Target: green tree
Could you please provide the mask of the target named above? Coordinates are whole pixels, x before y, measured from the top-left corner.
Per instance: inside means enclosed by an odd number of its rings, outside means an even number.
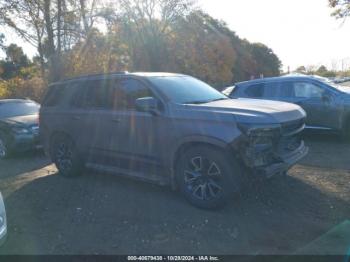
[[[262,75],[265,77],[277,76],[280,75],[281,62],[275,53],[269,48],[263,44],[259,43],[254,43],[250,45],[250,49],[254,60],[255,61],[258,75]]]
[[[326,66],[322,65],[321,65],[316,72],[317,73],[321,75],[322,75],[328,72],[328,70]]]
[[[174,25],[172,37],[169,40],[169,59],[166,67],[172,71],[181,72],[195,76],[209,83],[218,88],[222,87],[231,83],[233,78],[232,68],[236,59],[236,54],[229,37],[223,34],[217,34],[217,32],[211,23],[211,17],[200,11],[194,11],[183,19],[181,19]]]
[[[28,57],[24,54],[22,47],[18,46],[15,44],[10,44],[9,46],[5,47],[5,50],[7,58],[6,57],[7,61],[8,61],[16,65],[16,67],[24,67],[29,65],[29,61]]]
[[[329,71],[326,66],[322,65],[321,65],[315,73],[318,75],[325,77],[335,77],[336,75],[336,73],[332,71]]]

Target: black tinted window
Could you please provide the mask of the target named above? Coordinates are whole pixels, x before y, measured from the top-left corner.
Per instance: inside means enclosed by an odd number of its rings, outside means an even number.
[[[43,103],[44,106],[51,107],[58,105],[62,99],[65,90],[65,86],[63,85],[54,85],[49,88],[48,92],[45,97]]]
[[[264,97],[271,98],[277,98],[281,96],[282,92],[281,87],[282,83],[278,82],[273,82],[269,83],[266,83],[265,88],[265,92]]]
[[[84,103],[84,91],[86,91],[83,86],[78,84],[79,83],[74,83],[69,86],[70,91],[72,95],[70,101],[70,106],[75,107],[82,107]]]
[[[131,110],[135,109],[135,103],[136,99],[146,97],[153,97],[151,92],[144,84],[137,80],[133,79],[123,79],[118,81],[116,85],[112,89],[112,104],[114,109],[121,110]]]
[[[108,82],[105,80],[99,80],[95,81],[89,81],[86,86],[87,92],[85,96],[85,107],[96,108],[110,108],[110,99],[108,87]]]
[[[264,92],[265,84],[263,83],[259,83],[261,84],[256,84],[246,87],[245,91],[244,92],[246,96],[254,98],[259,98],[264,96]]]
[[[294,89],[293,82],[282,82],[281,85],[281,91],[280,96],[282,97],[289,98],[294,97]]]
[[[73,96],[71,101],[71,105],[75,107],[92,108],[97,108],[106,109],[111,107],[110,86],[108,80],[91,80],[87,81],[74,84],[70,87],[76,90]]]

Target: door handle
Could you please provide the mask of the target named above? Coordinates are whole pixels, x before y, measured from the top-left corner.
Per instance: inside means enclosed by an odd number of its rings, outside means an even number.
[[[75,120],[80,120],[82,118],[79,116],[73,116],[72,119]]]

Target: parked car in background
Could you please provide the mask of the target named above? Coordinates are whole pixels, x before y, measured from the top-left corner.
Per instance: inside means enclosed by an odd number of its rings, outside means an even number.
[[[283,77],[267,78],[238,83],[234,87],[230,87],[222,92],[232,98],[245,98],[264,99],[282,101],[293,103],[301,106],[307,112],[306,128],[326,131],[337,132],[346,138],[350,138],[350,87],[342,86],[333,83],[322,78],[302,76],[287,76]]]
[[[0,246],[4,243],[6,238],[7,232],[7,221],[5,207],[3,199],[1,192],[0,193]]]
[[[201,208],[212,208],[221,205],[242,187],[242,181],[252,173],[267,177],[285,173],[289,168],[306,155],[308,150],[299,136],[304,127],[305,112],[298,106],[287,103],[266,101],[258,103],[253,99],[232,100],[205,83],[189,76],[165,73],[117,73],[104,75],[87,76],[59,82],[51,85],[40,109],[40,133],[45,150],[56,165],[61,175],[69,177],[81,174],[84,166],[107,172],[124,175],[178,188],[191,203]]]
[[[23,152],[40,147],[39,142],[39,130],[38,115],[40,106],[35,102],[30,100],[14,99],[9,99],[5,100],[0,100],[0,159],[5,158],[15,152]]]

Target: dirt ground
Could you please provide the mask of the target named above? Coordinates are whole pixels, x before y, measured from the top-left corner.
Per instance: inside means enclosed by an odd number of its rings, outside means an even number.
[[[66,179],[57,175],[55,167],[41,153],[29,154],[0,162],[0,189],[5,197],[8,216],[9,235],[6,243],[0,250],[0,254],[201,254],[291,254],[327,232],[332,228],[350,217],[350,146],[331,136],[308,136],[306,140],[311,152],[300,164],[291,169],[288,176],[252,184],[239,199],[234,200],[222,210],[210,211],[198,209],[188,204],[182,197],[166,188],[126,179],[116,176],[87,172],[84,176],[72,179]]]

